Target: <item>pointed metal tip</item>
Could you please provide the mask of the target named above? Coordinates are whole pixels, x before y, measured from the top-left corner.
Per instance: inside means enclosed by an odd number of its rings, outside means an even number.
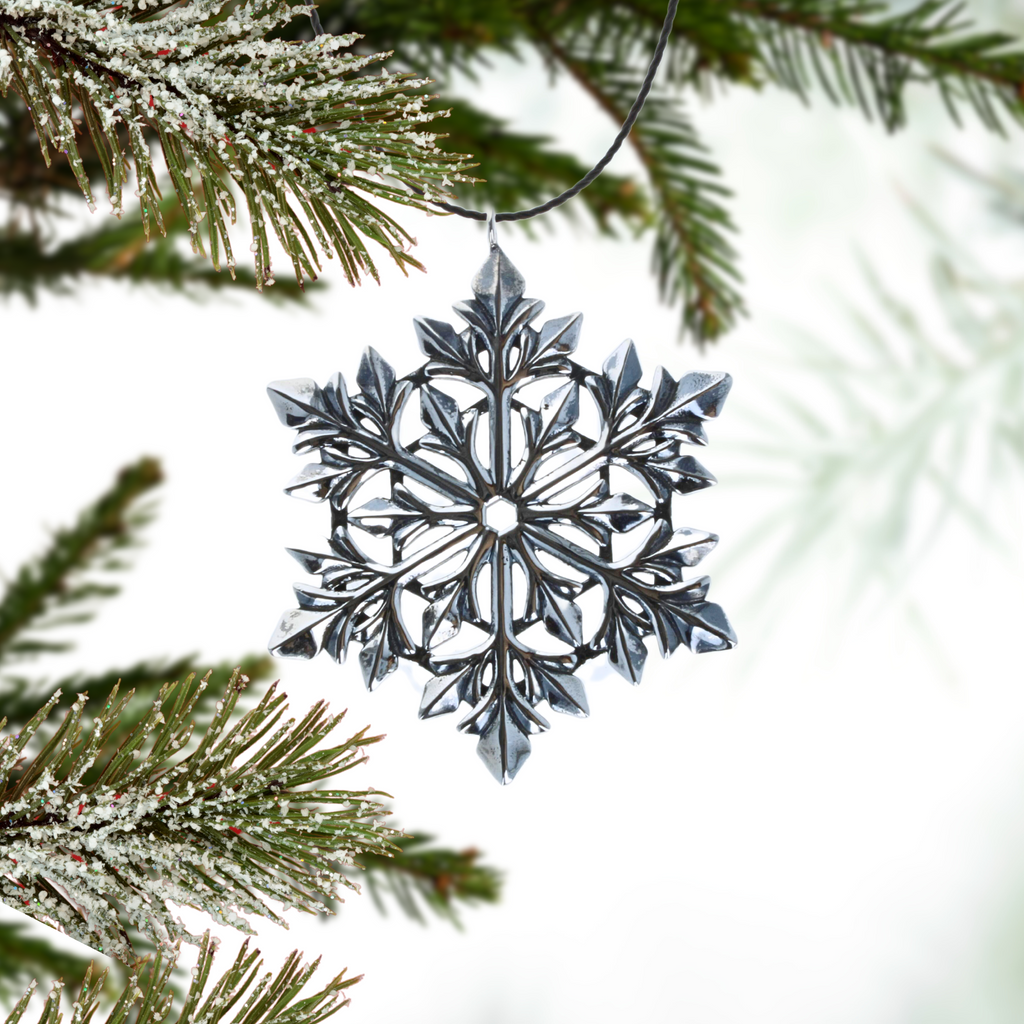
[[[525,288],[525,280],[500,247],[495,244],[491,249],[488,257],[475,276],[472,283],[472,289],[477,300],[483,302],[489,310],[497,310],[498,316],[503,316],[514,303],[523,296]]]
[[[529,737],[497,715],[495,722],[480,736],[477,746],[477,753],[493,777],[502,785],[508,785],[515,777],[530,755],[531,745]]]

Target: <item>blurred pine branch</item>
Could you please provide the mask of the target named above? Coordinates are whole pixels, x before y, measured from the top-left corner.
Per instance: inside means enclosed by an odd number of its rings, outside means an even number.
[[[936,89],[957,119],[968,108],[995,132],[1023,119],[1024,52],[1016,38],[1006,33],[978,31],[952,0],[924,0],[908,5],[865,0],[694,0],[680,5],[659,83],[630,138],[644,169],[644,180],[619,185],[618,195],[630,200],[592,209],[602,229],[611,212],[634,232],[654,229],[652,264],[663,300],[681,309],[681,330],[701,345],[729,331],[743,311],[737,255],[730,240],[734,232],[719,168],[700,142],[686,109],[691,96],[708,98],[730,86],[762,90],[771,84],[809,100],[819,91],[837,103],[856,106],[891,131],[906,125],[906,91],[913,84]],[[366,49],[393,49],[399,65],[451,86],[454,72],[483,77],[492,53],[537,53],[554,78],[571,75],[609,119],[609,129],[621,122],[649,61],[666,8],[661,0],[598,0],[553,4],[535,0],[435,0],[428,4],[399,0],[322,0],[318,11],[327,31],[361,31]],[[493,131],[458,134],[458,149],[473,153],[484,184],[456,189],[462,202],[481,206],[490,181],[501,180],[501,209],[526,207],[555,188],[537,176],[535,160],[510,172],[503,162],[504,139],[517,140],[503,125]],[[550,166],[566,160],[565,154],[547,152]],[[289,31],[306,31],[296,22]]]
[[[70,645],[64,640],[51,640],[38,634],[58,627],[88,622],[92,617],[96,600],[114,596],[119,590],[116,584],[94,574],[123,570],[127,565],[121,555],[137,545],[140,531],[152,519],[152,508],[139,503],[139,499],[162,481],[162,471],[157,460],[147,457],[122,469],[112,487],[81,512],[74,526],[54,532],[49,549],[19,569],[0,597],[0,666],[46,653],[66,651]]]
[[[35,936],[25,924],[0,922],[0,1003],[11,1005],[37,977],[78,979],[84,976],[90,964],[90,958],[58,949],[45,939]]]
[[[900,298],[866,259],[861,263],[875,309],[846,303],[854,344],[803,331],[787,332],[785,351],[771,352],[762,389],[772,400],[762,411],[747,410],[748,435],[739,445],[751,468],[745,479],[760,490],[759,506],[771,510],[754,523],[745,546],[735,546],[729,557],[742,560],[748,550],[775,548],[757,591],[759,601],[799,577],[798,570],[814,563],[829,565],[832,595],[848,611],[879,589],[890,600],[902,591],[923,561],[936,556],[950,527],[965,530],[1006,564],[1022,561],[1019,527],[1024,496],[1024,281],[989,265],[909,197],[908,202],[936,247],[931,270],[935,310],[945,323],[938,331],[929,314]],[[1004,235],[1010,237],[1024,218],[1024,180],[1004,174],[996,179],[976,178],[987,188]]]
[[[502,884],[500,872],[480,862],[480,852],[473,848],[457,851],[433,846],[433,837],[427,834],[405,834],[391,840],[397,848],[391,857],[382,857],[369,851],[358,856],[355,861],[363,870],[363,874],[351,876],[356,880],[364,881],[375,903],[382,913],[386,912],[385,895],[391,896],[408,916],[422,923],[427,923],[421,908],[421,903],[432,912],[460,927],[459,906],[499,902]]]
[[[136,213],[56,244],[48,243],[38,231],[17,229],[9,226],[6,234],[0,235],[0,296],[19,294],[34,304],[41,288],[60,294],[70,294],[79,278],[86,276],[153,285],[197,299],[204,297],[212,290],[221,290],[240,285],[254,290],[256,283],[255,274],[244,268],[236,268],[234,279],[220,274],[204,259],[183,254],[177,243],[187,234],[188,222],[177,200],[172,197],[160,203],[165,234],[146,240],[141,218]],[[303,291],[294,280],[284,279],[263,294],[272,302],[297,301]]]

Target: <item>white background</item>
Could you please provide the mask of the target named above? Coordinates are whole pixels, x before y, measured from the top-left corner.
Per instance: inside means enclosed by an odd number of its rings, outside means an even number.
[[[596,670],[587,722],[557,715],[513,786],[497,787],[451,718],[417,722],[415,680],[401,673],[367,695],[355,664],[281,662],[280,675],[297,711],[323,696],[349,713],[345,724],[388,733],[356,780],[394,794],[397,821],[456,847],[475,846],[507,875],[502,904],[464,913],[465,931],[378,915],[368,898],[350,898],[337,921],[295,920],[290,933],[259,925],[270,966],[295,945],[324,958],[324,971],[366,973],[343,1016],[349,1024],[651,1021],[696,1024],[837,1024],[1002,1019],[978,1008],[975,986],[1004,948],[994,939],[1024,848],[1018,822],[1024,788],[1024,692],[1015,641],[1021,612],[1021,575],[964,541],[923,567],[919,598],[942,645],[926,651],[895,608],[831,609],[829,552],[783,600],[758,601],[758,575],[727,554],[755,525],[768,498],[729,482],[744,417],[758,406],[765,357],[784,350],[791,323],[836,341],[853,330],[835,296],[864,299],[855,252],[865,252],[893,289],[923,308],[931,302],[927,244],[899,191],[914,195],[977,249],[985,246],[981,197],[944,171],[929,148],[938,143],[985,168],[1016,150],[975,130],[956,133],[927,98],[912,105],[917,128],[893,139],[857,114],[770,93],[729,95],[692,112],[731,184],[751,318],[704,355],[675,343],[677,312],[658,305],[646,240],[606,242],[555,217],[538,245],[507,229],[500,241],[550,315],[584,311],[580,361],[595,367],[625,336],[636,340],[645,369],[726,368],[737,382],[703,459],[721,485],[690,499],[689,524],[720,533],[721,547],[707,562],[714,598],[732,614],[742,645],[729,654],[650,659],[641,687]],[[196,667],[262,648],[301,574],[283,547],[314,546],[327,529],[327,510],[285,498],[280,488],[301,466],[264,393],[271,379],[354,372],[362,347],[372,343],[404,373],[417,364],[411,316],[447,318],[487,251],[475,224],[402,212],[430,274],[408,278],[382,266],[382,283],[350,291],[329,264],[331,288],[305,309],[275,308],[253,296],[200,303],[86,280],[72,296],[3,307],[0,568],[9,573],[140,453],[159,455],[168,473],[157,519],[118,600],[108,605],[69,664],[100,669],[163,653],[201,652]],[[568,82],[551,94],[541,68],[498,59],[477,100],[590,159],[600,154],[614,130]],[[952,574],[970,577],[967,598]]]

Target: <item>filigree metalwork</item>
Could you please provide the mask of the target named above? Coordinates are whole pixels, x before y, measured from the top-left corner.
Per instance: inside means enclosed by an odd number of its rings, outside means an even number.
[[[468,326],[459,333],[447,322],[418,318],[414,327],[428,363],[402,380],[375,350],[367,348],[357,372],[358,393],[350,394],[338,373],[322,388],[309,378],[273,383],[267,390],[283,423],[299,431],[294,451],[320,453],[285,489],[290,493],[331,504],[332,528],[328,552],[290,551],[308,573],[319,575],[321,586],[296,585],[299,608],[286,612],[269,643],[274,654],[310,659],[321,649],[340,661],[355,640],[366,686],[373,688],[407,658],[430,671],[419,713],[425,718],[471,707],[458,728],[479,737],[478,752],[498,781],[510,782],[530,752],[530,735],[549,728],[537,705],[579,717],[589,714],[584,688],[574,673],[583,663],[602,654],[630,683],[639,683],[651,634],[664,656],[684,644],[697,653],[733,647],[736,637],[721,607],[706,601],[708,578],[683,578],[718,541],[713,534],[673,526],[673,496],[704,488],[715,480],[682,446],[706,444],[704,421],[717,415],[732,383],[727,373],[690,373],[677,382],[659,366],[649,389],[640,388],[641,368],[632,341],[623,344],[596,374],[572,361],[582,318],[577,313],[532,327],[544,304],[523,296],[525,282],[496,243],[472,285],[475,298],[453,307]],[[410,407],[417,404],[425,434],[409,440]],[[390,551],[366,552],[374,537],[390,541]],[[559,384],[540,402],[530,399],[533,391]],[[597,425],[589,437],[581,421],[587,414]]]

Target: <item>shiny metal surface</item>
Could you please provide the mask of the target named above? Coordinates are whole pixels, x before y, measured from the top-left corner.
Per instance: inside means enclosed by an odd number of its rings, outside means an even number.
[[[493,775],[502,783],[512,780],[530,753],[530,736],[550,727],[537,706],[576,716],[589,714],[583,685],[574,673],[584,662],[602,655],[628,682],[640,682],[651,635],[664,656],[683,645],[698,653],[732,647],[736,637],[721,607],[706,600],[708,577],[683,578],[717,544],[717,536],[673,525],[673,497],[708,486],[715,480],[683,447],[706,444],[704,421],[718,415],[732,381],[725,373],[690,373],[677,382],[659,366],[649,389],[640,388],[641,369],[633,342],[625,342],[595,374],[573,361],[582,317],[576,313],[532,327],[544,303],[523,297],[525,282],[491,236],[491,254],[473,281],[474,298],[453,307],[468,326],[459,333],[447,322],[416,318],[415,329],[427,363],[401,380],[373,348],[363,354],[353,394],[338,373],[322,389],[308,378],[274,383],[267,389],[281,421],[299,431],[294,451],[320,455],[285,488],[290,494],[330,503],[332,529],[327,552],[290,551],[320,586],[295,585],[298,607],[284,614],[268,645],[276,655],[311,659],[320,649],[340,661],[355,640],[365,683],[372,690],[405,658],[430,670],[419,713],[424,719],[470,707],[458,728],[478,736],[478,752]],[[410,441],[408,419],[417,406],[423,430]]]

